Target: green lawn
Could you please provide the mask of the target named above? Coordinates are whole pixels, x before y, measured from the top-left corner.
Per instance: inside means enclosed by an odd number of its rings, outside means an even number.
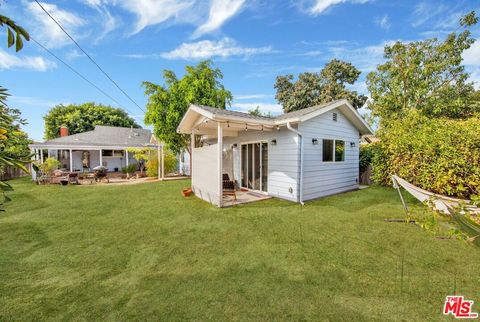
[[[275,199],[226,209],[218,209],[194,197],[184,199],[179,190],[190,182],[184,181],[118,186],[36,186],[23,178],[14,182],[15,192],[9,194],[13,201],[6,206],[7,211],[0,216],[0,320],[220,320],[293,320],[372,321],[399,320],[412,321],[441,320],[444,297],[455,292],[475,301],[475,310],[480,312],[480,249],[460,241],[435,239],[415,225],[383,222],[385,218],[403,218],[403,210],[395,190],[376,187],[310,202],[303,206]],[[415,203],[413,210],[418,212],[423,206]],[[407,198],[411,206],[414,200]]]

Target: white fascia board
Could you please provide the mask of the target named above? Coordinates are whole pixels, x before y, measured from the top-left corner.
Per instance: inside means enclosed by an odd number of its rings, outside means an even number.
[[[99,149],[106,150],[122,150],[132,148],[143,148],[156,147],[156,145],[129,146],[100,146],[78,145],[60,145],[38,144],[31,144],[30,143],[29,148],[46,149],[51,149],[70,150],[68,149],[77,150],[101,150]]]

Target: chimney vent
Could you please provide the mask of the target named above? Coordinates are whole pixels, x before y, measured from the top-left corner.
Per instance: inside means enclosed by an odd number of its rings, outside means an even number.
[[[65,126],[61,126],[60,129],[60,137],[64,137],[69,135],[69,132],[67,127]]]

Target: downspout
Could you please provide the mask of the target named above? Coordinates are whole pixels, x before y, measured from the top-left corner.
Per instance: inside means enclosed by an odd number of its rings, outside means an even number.
[[[290,122],[287,122],[287,129],[293,132],[298,135],[300,142],[300,161],[299,159],[300,164],[299,183],[299,203],[304,206],[303,197],[303,147],[303,134],[291,126]]]

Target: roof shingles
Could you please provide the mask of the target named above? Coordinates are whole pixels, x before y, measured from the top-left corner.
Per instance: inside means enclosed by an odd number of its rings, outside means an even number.
[[[331,105],[339,101],[341,101],[340,100],[331,102],[322,104],[299,110],[279,115],[275,117],[257,116],[247,113],[229,110],[216,108],[200,105],[194,105],[200,108],[215,115],[222,116],[227,116],[225,117],[231,116],[245,118],[250,119],[270,121],[284,120],[299,117],[321,109]]]
[[[61,145],[84,146],[110,146],[133,147],[142,147],[150,144],[152,135],[150,130],[145,129],[120,127],[104,126],[97,125],[94,130],[82,133],[80,133],[45,141],[42,145]]]

